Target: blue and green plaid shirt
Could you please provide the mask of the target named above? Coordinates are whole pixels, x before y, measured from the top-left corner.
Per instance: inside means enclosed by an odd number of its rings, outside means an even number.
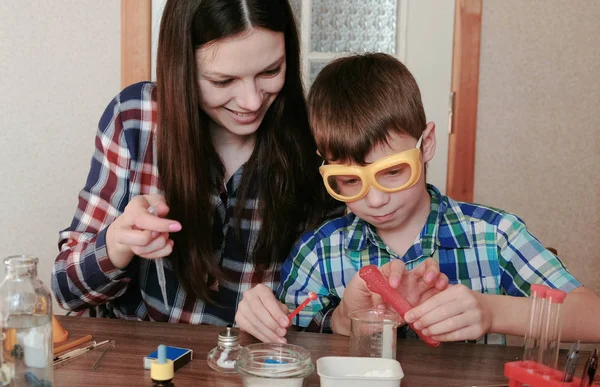
[[[329,221],[313,231],[305,233],[294,247],[283,266],[277,297],[292,309],[306,299],[308,292],[315,292],[320,297],[308,305],[294,320],[294,324],[314,330],[330,330],[331,311],[339,304],[346,286],[361,267],[372,264],[381,266],[393,259],[402,259],[408,271],[431,256],[438,261],[442,272],[447,275],[451,284],[463,284],[476,291],[489,294],[505,294],[513,296],[529,296],[531,283],[540,283],[567,291],[582,286],[567,270],[563,263],[543,246],[527,229],[523,221],[515,215],[499,210],[476,204],[457,202],[441,194],[433,185],[427,185],[431,198],[431,212],[420,234],[404,256],[400,257],[381,240],[373,226],[352,214]],[[481,343],[504,344],[504,335],[489,334],[479,339]]]

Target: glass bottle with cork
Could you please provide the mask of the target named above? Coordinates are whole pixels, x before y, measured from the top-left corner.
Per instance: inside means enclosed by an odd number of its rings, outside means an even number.
[[[6,275],[0,286],[0,322],[2,330],[0,360],[0,385],[16,387],[29,386],[49,387],[53,385],[53,348],[52,325],[52,299],[49,291],[38,277],[37,270],[38,258],[25,255],[7,257],[4,261]]]

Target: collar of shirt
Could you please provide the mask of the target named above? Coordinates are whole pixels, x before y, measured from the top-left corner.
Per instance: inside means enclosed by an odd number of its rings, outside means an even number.
[[[245,167],[246,163],[244,163],[234,172],[227,182],[221,181],[220,184],[216,175],[216,170],[213,168],[212,170],[213,178],[217,185],[218,189],[218,195],[227,194],[232,195],[237,193],[242,181],[244,167]]]
[[[450,203],[447,197],[443,196],[435,186],[428,184],[427,189],[431,197],[431,210],[426,223],[413,245],[407,252],[403,258],[404,262],[410,262],[423,257],[429,257],[433,255],[437,247],[452,249],[457,248],[468,248],[473,246],[468,223],[456,202]],[[366,244],[370,243],[384,250],[389,250],[381,238],[377,234],[374,226],[356,216],[346,230],[344,245],[347,250],[361,251],[366,248]]]

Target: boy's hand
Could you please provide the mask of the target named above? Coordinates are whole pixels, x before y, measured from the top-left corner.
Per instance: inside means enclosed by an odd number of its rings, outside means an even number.
[[[445,290],[407,312],[405,316],[406,322],[413,323],[414,329],[421,329],[424,334],[440,341],[452,341],[475,340],[489,332],[492,324],[492,310],[487,301],[486,295],[474,291],[463,285],[451,285]]]
[[[388,279],[390,286],[406,298],[411,304],[416,305],[428,299],[447,287],[448,281],[447,276],[439,271],[439,264],[433,258],[429,258],[412,270],[407,272],[404,263],[399,260],[394,260],[379,268],[383,275]],[[388,307],[379,295],[371,292],[364,281],[357,273],[350,282],[346,288],[341,302],[332,315],[332,326],[335,333],[349,335],[350,331],[349,313],[355,310],[378,307],[384,308]]]
[[[440,272],[439,266],[438,262],[431,258],[428,258],[412,270],[405,272],[404,271],[400,277],[398,272],[390,272],[390,286],[395,289],[403,296],[414,306],[418,305],[435,295],[446,289],[448,285],[448,279],[446,275]],[[386,276],[386,270],[382,266],[382,273]]]
[[[258,339],[263,342],[284,343],[288,342],[284,337],[290,324],[287,315],[288,311],[288,307],[278,301],[270,288],[263,284],[258,284],[253,288],[244,292],[243,297],[237,309],[235,320],[240,329],[249,333]]]

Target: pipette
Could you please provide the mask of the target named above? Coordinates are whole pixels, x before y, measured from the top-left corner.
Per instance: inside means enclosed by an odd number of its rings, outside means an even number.
[[[169,312],[170,308],[168,302],[167,292],[166,287],[166,281],[164,269],[164,263],[163,258],[156,258],[155,262],[157,273],[158,280],[161,291],[162,296],[165,309]],[[156,208],[151,206],[147,211],[151,214],[157,216]]]
[[[312,301],[317,299],[317,294],[314,292],[309,292],[308,295],[307,299],[304,300],[295,310],[291,312],[288,316],[289,321],[291,322],[293,318],[294,317],[301,311]]]

